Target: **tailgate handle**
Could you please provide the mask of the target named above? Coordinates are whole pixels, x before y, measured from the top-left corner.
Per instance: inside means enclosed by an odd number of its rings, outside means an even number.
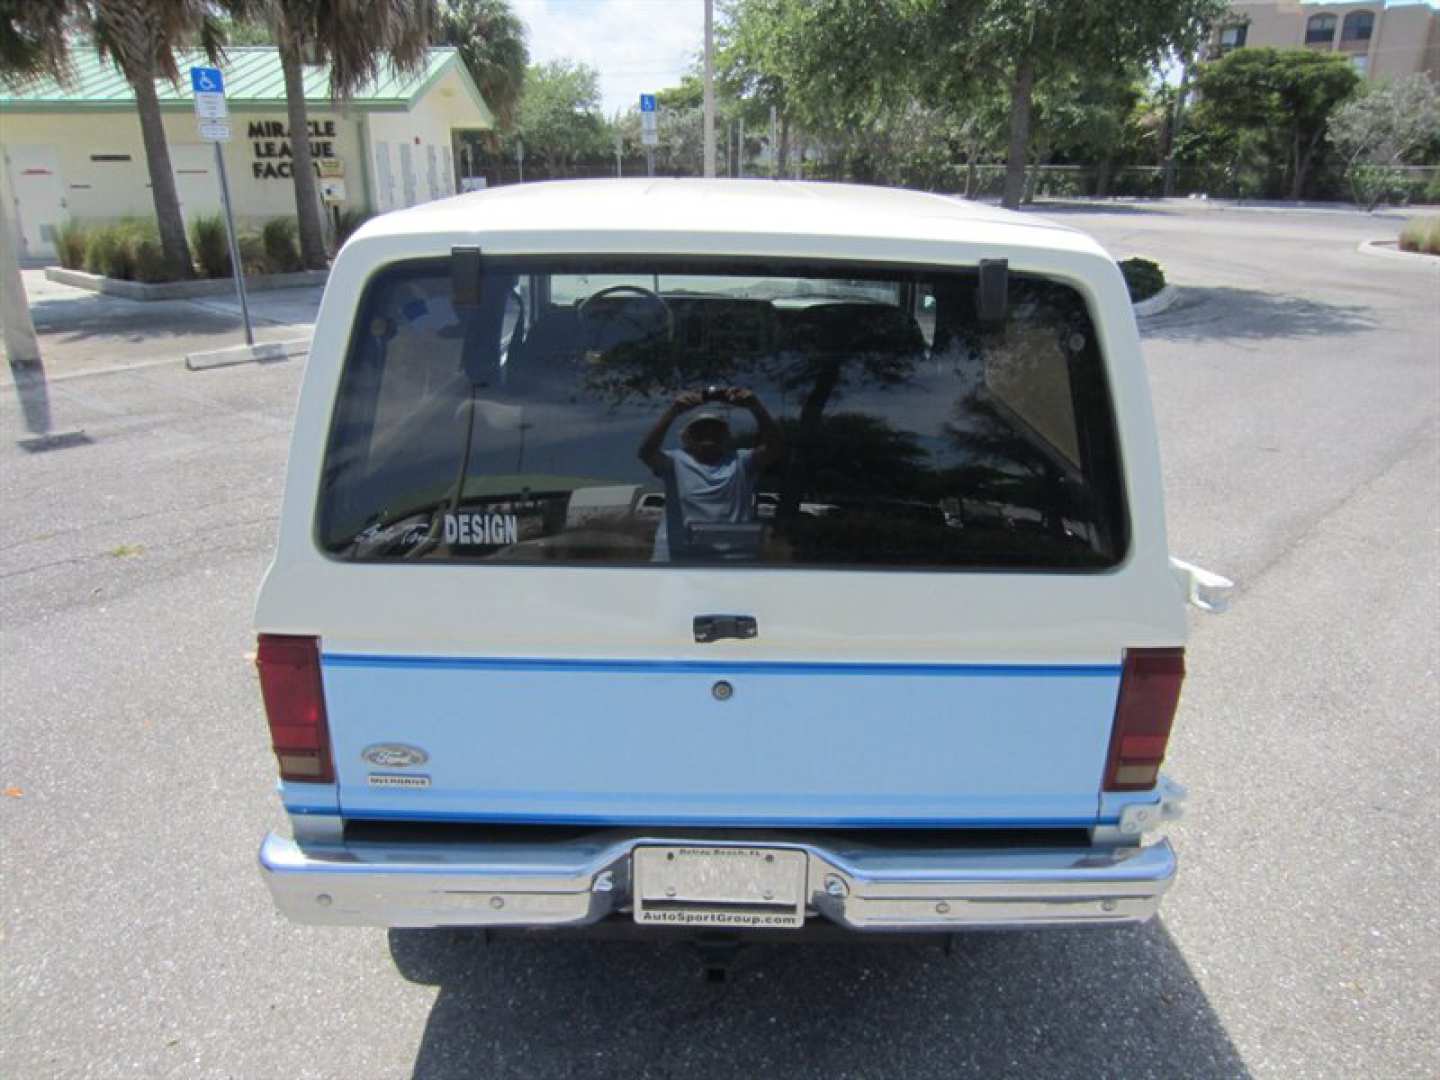
[[[743,615],[701,615],[694,618],[693,624],[695,641],[699,643],[710,643],[723,638],[750,639],[758,636],[758,627],[755,617]]]

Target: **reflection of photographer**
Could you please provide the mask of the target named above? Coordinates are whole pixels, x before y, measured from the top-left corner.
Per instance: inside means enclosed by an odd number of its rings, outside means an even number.
[[[753,557],[758,550],[761,525],[754,523],[755,481],[762,468],[778,460],[784,447],[781,428],[750,389],[712,387],[703,392],[687,391],[678,395],[646,437],[639,450],[639,457],[665,483],[666,514],[655,536],[654,560]],[[757,421],[758,441],[754,449],[736,449],[726,416],[719,409],[702,409],[690,417],[681,430],[679,450],[661,449],[670,425],[683,414],[713,401],[748,409]]]

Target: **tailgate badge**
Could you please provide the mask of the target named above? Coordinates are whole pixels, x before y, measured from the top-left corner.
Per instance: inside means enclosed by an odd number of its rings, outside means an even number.
[[[430,759],[424,749],[400,743],[381,743],[366,747],[361,754],[363,759],[373,765],[388,769],[397,769],[413,767],[425,764]]]

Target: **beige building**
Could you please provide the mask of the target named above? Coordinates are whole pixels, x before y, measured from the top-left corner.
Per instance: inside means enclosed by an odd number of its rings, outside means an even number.
[[[1212,36],[1208,54],[1211,60],[1242,47],[1304,48],[1338,52],[1349,57],[1357,70],[1371,80],[1401,77],[1422,72],[1440,83],[1440,9],[1430,0],[1396,0],[1368,3],[1271,2],[1234,2],[1228,17],[1219,24]]]
[[[23,257],[53,257],[56,232],[68,221],[96,222],[132,216],[154,218],[148,169],[133,92],[123,77],[87,47],[74,49],[75,76],[65,85],[43,80],[18,92],[0,89],[0,146],[14,195]],[[491,114],[455,49],[433,48],[420,72],[405,76],[390,74],[359,90],[342,108],[330,101],[327,68],[308,66],[305,80],[311,153],[335,195],[332,206],[384,212],[456,193],[460,187],[457,133],[494,127]],[[296,213],[283,76],[275,47],[232,47],[221,65],[229,111],[230,140],[221,144],[234,212],[241,226]],[[189,77],[178,85],[157,81],[167,143],[184,219],[218,212],[221,204],[213,144],[200,138]],[[198,55],[181,57],[181,71],[209,63]]]

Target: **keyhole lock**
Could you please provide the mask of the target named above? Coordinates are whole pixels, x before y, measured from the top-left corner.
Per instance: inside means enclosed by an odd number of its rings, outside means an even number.
[[[731,699],[734,693],[734,688],[728,681],[720,680],[715,683],[712,687],[712,695],[718,701],[727,701]]]

